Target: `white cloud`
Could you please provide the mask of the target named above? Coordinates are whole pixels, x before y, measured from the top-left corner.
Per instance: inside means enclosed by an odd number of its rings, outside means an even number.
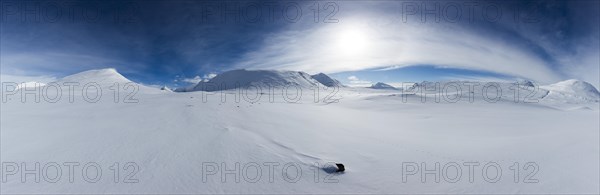
[[[211,73],[204,75],[203,78],[206,79],[211,79],[217,76],[217,74],[215,73]]]
[[[195,83],[193,84],[201,82],[203,80],[200,76],[196,76],[192,78],[186,78],[182,79],[183,82],[190,83]]]
[[[357,77],[353,75],[347,78],[349,81],[350,82],[346,85],[353,87],[366,87],[371,86],[373,82],[365,80],[361,80]]]
[[[196,84],[200,82],[205,82],[213,78],[218,75],[215,73],[210,73],[202,76],[202,77],[198,75],[192,78],[185,78],[180,81],[188,83]]]

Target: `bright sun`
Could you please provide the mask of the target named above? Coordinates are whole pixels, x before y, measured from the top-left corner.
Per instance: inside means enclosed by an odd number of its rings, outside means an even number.
[[[338,37],[337,44],[339,51],[343,54],[350,55],[354,55],[361,54],[366,49],[368,42],[366,33],[358,29],[345,29],[340,33]]]

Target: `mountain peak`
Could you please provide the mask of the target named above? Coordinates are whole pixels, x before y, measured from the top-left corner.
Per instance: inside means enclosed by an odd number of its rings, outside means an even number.
[[[319,82],[325,86],[330,87],[335,87],[333,86],[341,87],[343,86],[338,80],[334,79],[323,73],[319,73],[317,74],[311,76],[311,77]]]
[[[60,82],[86,82],[107,83],[124,83],[133,82],[128,79],[119,73],[116,69],[112,68],[106,68],[104,69],[97,69],[85,71],[64,77],[64,78],[60,79]]]

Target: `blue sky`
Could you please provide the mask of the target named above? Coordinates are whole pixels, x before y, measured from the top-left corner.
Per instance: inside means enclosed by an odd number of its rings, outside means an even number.
[[[598,87],[600,83],[599,34],[600,13],[598,1],[577,0],[573,1],[321,1],[254,2],[184,1],[8,1],[1,1],[0,57],[1,75],[48,76],[59,77],[90,69],[113,67],[134,81],[150,84],[176,86],[189,85],[188,81],[233,69],[279,69],[305,71],[309,73],[325,72],[345,83],[361,81],[378,82],[392,82],[455,79],[528,79],[543,83],[549,83],[572,78],[582,79]]]

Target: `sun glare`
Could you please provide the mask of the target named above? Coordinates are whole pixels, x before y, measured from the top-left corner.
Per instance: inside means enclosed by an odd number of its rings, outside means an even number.
[[[365,32],[358,29],[345,29],[340,33],[338,37],[338,41],[337,45],[340,52],[340,53],[348,55],[356,55],[360,54],[365,51],[366,48],[368,43],[367,40],[367,36]]]

